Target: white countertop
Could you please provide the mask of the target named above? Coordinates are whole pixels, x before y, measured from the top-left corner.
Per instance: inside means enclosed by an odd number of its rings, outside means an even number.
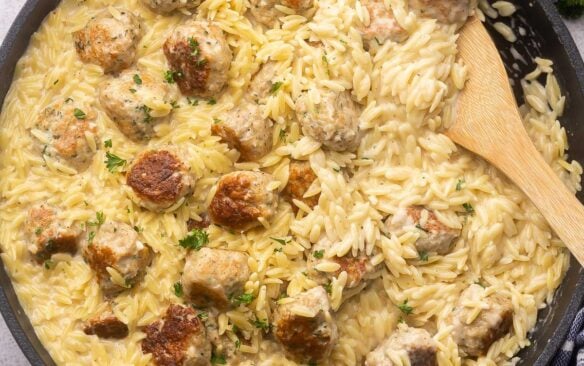
[[[30,365],[15,342],[2,317],[0,317],[0,365],[5,366],[28,366]],[[0,14],[0,41],[4,39],[10,25],[20,9],[25,0],[0,0],[0,7],[2,10],[2,14]],[[577,21],[572,21],[566,22],[578,46],[581,55],[584,57],[584,18]]]

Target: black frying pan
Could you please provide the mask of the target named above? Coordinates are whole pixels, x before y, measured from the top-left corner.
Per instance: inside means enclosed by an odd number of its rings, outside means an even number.
[[[571,158],[584,162],[584,110],[584,65],[577,49],[569,33],[555,9],[552,0],[515,0],[521,7],[511,19],[496,19],[514,27],[521,26],[527,30],[527,35],[518,39],[513,46],[527,62],[516,62],[511,55],[509,42],[505,41],[492,27],[488,27],[499,49],[511,78],[517,81],[535,67],[530,60],[536,56],[552,59],[554,63],[555,74],[563,92],[567,97],[565,113],[561,121],[568,131]],[[532,345],[522,350],[519,355],[522,359],[519,365],[528,366],[540,366],[547,365],[562,343],[584,297],[584,271],[573,257],[564,281],[557,291],[553,303],[539,313],[539,319],[535,329],[531,335]],[[36,31],[45,17],[57,4],[59,0],[28,0],[12,26],[0,49],[0,104],[1,106],[11,83],[14,69],[17,62],[27,48],[30,36]],[[53,361],[36,336],[32,326],[19,303],[4,266],[0,266],[0,311],[18,344],[33,366],[54,365]],[[515,95],[520,104],[524,101],[518,81],[514,88]],[[509,66],[515,61],[521,70],[517,71]],[[577,196],[584,202],[584,193]]]

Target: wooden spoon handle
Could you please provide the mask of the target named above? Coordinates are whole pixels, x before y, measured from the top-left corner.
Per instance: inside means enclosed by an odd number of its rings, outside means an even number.
[[[515,135],[513,139],[515,144],[506,155],[497,157],[497,165],[505,174],[521,188],[539,210],[556,233],[583,267],[584,265],[584,207],[553,171],[536,149],[525,132],[520,137]]]

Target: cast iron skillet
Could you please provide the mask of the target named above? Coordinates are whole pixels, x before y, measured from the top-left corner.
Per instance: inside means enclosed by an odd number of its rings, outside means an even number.
[[[527,33],[512,45],[526,62],[518,61],[511,56],[510,44],[489,27],[504,60],[511,79],[515,81],[514,90],[517,100],[523,103],[523,96],[517,81],[535,67],[531,60],[535,56],[540,56],[554,60],[555,74],[563,91],[567,97],[566,110],[561,122],[567,128],[570,145],[570,157],[584,163],[584,144],[580,143],[584,138],[584,123],[580,123],[580,116],[584,116],[584,64],[572,39],[555,9],[552,0],[538,0],[534,1],[515,1],[522,6],[512,19],[497,19],[513,26],[522,26]],[[522,359],[518,365],[531,366],[543,366],[548,364],[566,336],[568,329],[584,298],[584,271],[572,257],[570,267],[564,281],[557,291],[553,302],[550,307],[540,311],[538,323],[530,337],[533,345],[522,350],[519,355]],[[30,36],[36,31],[45,17],[57,4],[59,0],[28,0],[12,26],[0,50],[0,104],[1,106],[11,83],[15,65],[27,47]],[[15,339],[31,364],[35,366],[54,365],[53,361],[36,336],[32,326],[19,303],[4,266],[0,266],[0,310]],[[579,194],[579,198],[583,202],[584,194]]]

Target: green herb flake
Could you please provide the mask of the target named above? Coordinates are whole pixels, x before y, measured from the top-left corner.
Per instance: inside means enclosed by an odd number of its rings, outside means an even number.
[[[402,304],[398,305],[398,307],[405,315],[409,315],[413,313],[413,308],[409,305],[408,304],[408,299],[406,299]]]
[[[82,120],[86,119],[86,115],[85,112],[78,108],[75,108],[74,111],[74,115],[78,120]]]
[[[239,350],[241,345],[241,341],[239,339],[234,342],[235,346],[236,349]]]
[[[226,359],[224,355],[218,355],[214,353],[213,352],[211,359],[211,363],[214,365],[225,365],[226,363]]]
[[[204,320],[208,319],[208,313],[206,312],[199,312],[197,315],[198,318],[202,320]]]
[[[143,123],[148,123],[152,121],[152,117],[150,113],[152,110],[151,108],[146,105],[143,105],[139,107],[136,107],[144,113]]]
[[[108,151],[107,153],[106,151],[106,160],[103,162],[105,163],[108,170],[112,173],[116,172],[117,168],[120,167],[124,166],[126,164],[126,160],[123,159],[113,154]]]
[[[419,254],[419,260],[426,262],[428,261],[429,257],[428,253],[425,251],[421,251],[417,253]]]
[[[284,248],[281,247],[273,249],[274,254],[275,253],[284,251],[283,250],[283,249]]]
[[[171,101],[170,104],[174,110],[175,109],[181,108],[180,107],[180,106],[177,101]]]
[[[475,211],[473,207],[470,203],[465,203],[462,205],[465,210],[467,214],[472,215],[473,215]]]
[[[54,81],[53,84],[53,85],[57,85],[55,84],[59,83],[59,79],[58,79]]]
[[[419,224],[416,224],[415,226],[417,229],[422,231],[428,233],[428,230],[424,228]]]
[[[289,241],[289,240],[279,238],[271,237],[269,238],[272,240],[273,240],[282,245],[286,245]]]
[[[44,268],[47,270],[53,269],[55,266],[56,265],[54,261],[50,259],[49,259],[44,262]]]
[[[213,118],[214,124],[218,124],[218,123],[222,122],[221,119],[215,118]]]
[[[257,319],[253,321],[253,325],[257,328],[265,331],[269,330],[269,326],[270,327],[268,322],[267,319],[263,320],[262,320]]]
[[[113,146],[112,140],[110,139],[104,141],[104,147],[107,148],[112,148]]]
[[[175,83],[177,75],[177,73],[171,70],[167,70],[164,74],[164,79],[167,83],[171,84]]]
[[[330,295],[332,294],[332,283],[330,282],[324,285],[323,286],[327,293]]]
[[[272,83],[269,93],[272,95],[276,94],[283,84],[283,82],[282,81],[278,81],[274,83]]]
[[[143,228],[140,227],[136,225],[134,225],[133,228],[137,233],[139,233],[143,231]]]
[[[316,250],[318,251],[314,251],[313,254],[314,258],[321,259],[323,258],[324,254],[324,250]]]
[[[92,232],[89,232],[88,237],[88,243],[90,244],[92,243],[94,238],[95,238],[96,233],[94,231],[90,231]]]
[[[35,234],[38,236],[42,233],[43,229],[39,227],[38,226],[35,230]]]
[[[212,97],[213,98],[208,99],[208,104],[211,105],[215,105],[217,103],[216,99]]]
[[[310,361],[309,363],[308,361],[308,366],[317,366],[317,363],[314,361]]]
[[[232,299],[232,303],[236,306],[243,304],[247,305],[251,303],[253,301],[254,297],[254,295],[250,293],[244,293]]]
[[[142,84],[142,80],[140,76],[138,74],[134,74],[133,77],[133,79],[136,85],[140,85]]]
[[[465,180],[463,179],[459,179],[457,182],[456,187],[456,191],[461,191],[462,189],[463,184],[465,184]]]
[[[132,93],[136,93],[138,91],[136,89],[132,88],[131,88],[128,90]]]
[[[337,167],[332,169],[336,172],[340,172],[341,168],[340,170],[340,167]]]
[[[280,130],[279,133],[279,139],[284,142],[286,141],[287,133],[285,130]]]
[[[174,294],[178,297],[182,297],[184,293],[183,291],[183,287],[181,283],[179,282],[177,282],[173,284],[173,286]]]
[[[199,102],[199,100],[195,98],[190,99],[192,98],[187,97],[187,101],[189,105],[194,106],[198,106]]]
[[[94,221],[89,221],[87,224],[90,226],[102,226],[105,221],[105,216],[103,212],[102,211],[98,211],[97,213],[96,211],[96,220]]]
[[[201,229],[193,229],[182,239],[179,240],[179,245],[186,249],[196,250],[200,250],[203,246],[209,242],[208,234],[205,230]]]

